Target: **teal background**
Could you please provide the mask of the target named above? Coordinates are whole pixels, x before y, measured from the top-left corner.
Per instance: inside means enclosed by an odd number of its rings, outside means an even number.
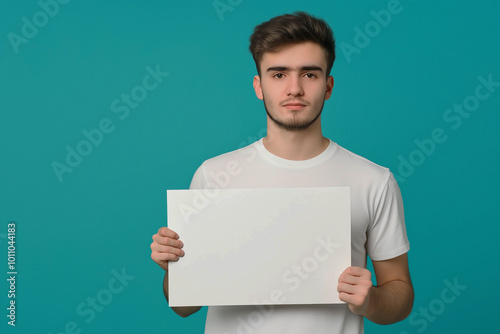
[[[0,183],[0,260],[6,278],[7,222],[17,221],[17,327],[7,326],[8,287],[4,278],[0,283],[2,333],[60,333],[73,320],[82,333],[203,333],[206,309],[187,319],[178,318],[166,305],[161,288],[163,272],[150,258],[151,236],[166,223],[165,189],[186,189],[196,168],[206,159],[250,143],[264,134],[265,114],[261,101],[255,97],[251,81],[256,72],[247,44],[254,26],[272,16],[303,9],[330,22],[337,40],[337,58],[332,71],[335,81],[333,96],[325,105],[323,120],[324,134],[350,150],[398,173],[400,155],[406,159],[418,148],[414,141],[429,138],[433,129],[442,128],[447,137],[404,181],[400,180],[411,247],[409,257],[415,290],[414,323],[407,320],[386,327],[365,322],[367,333],[498,333],[499,265],[499,129],[500,86],[456,129],[442,119],[445,111],[474,93],[480,75],[500,82],[500,4],[495,1],[400,1],[401,10],[368,44],[348,60],[339,47],[342,42],[354,45],[355,27],[364,28],[373,18],[370,12],[387,8],[388,1],[232,1],[231,10],[219,17],[211,1],[73,1],[60,6],[59,10],[16,54],[7,36],[11,32],[20,35],[24,16],[30,20],[42,9],[36,1],[0,1],[0,138],[1,144]],[[95,129],[103,118],[109,118],[115,127],[89,155],[60,182],[50,165],[55,161],[64,163],[67,145],[74,147],[83,139],[82,130]],[[110,109],[111,102],[141,84],[147,68],[157,66],[170,75],[122,120]],[[134,278],[89,322],[76,312],[78,305],[107,288],[114,271],[123,270]],[[437,307],[445,280],[456,280],[467,288],[432,319],[417,314],[421,308]]]

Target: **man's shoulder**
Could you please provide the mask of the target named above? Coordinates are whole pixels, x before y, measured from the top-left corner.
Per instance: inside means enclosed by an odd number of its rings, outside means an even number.
[[[370,177],[379,177],[383,179],[387,180],[391,173],[389,168],[380,165],[368,159],[345,148],[337,144],[336,143],[337,149],[334,158],[337,161],[335,162],[343,165],[343,167],[348,168],[353,172],[363,175],[370,175]]]
[[[232,177],[240,174],[243,170],[247,169],[247,164],[254,160],[257,154],[256,142],[244,147],[222,154],[206,160],[201,164],[195,173],[191,182],[190,189],[214,188],[214,184],[218,184],[218,188],[225,188]]]
[[[255,156],[257,152],[257,146],[259,141],[256,142],[222,154],[216,156],[208,159],[203,162],[201,166],[208,168],[213,168],[224,167],[229,164],[233,164],[237,163],[239,164],[251,161]]]

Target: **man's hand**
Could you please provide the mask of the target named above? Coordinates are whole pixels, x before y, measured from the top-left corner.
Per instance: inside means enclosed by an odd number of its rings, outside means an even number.
[[[348,304],[348,306],[353,313],[364,315],[367,311],[370,300],[370,294],[372,286],[371,276],[371,272],[364,268],[351,266],[351,267],[346,268],[339,278],[337,290],[338,290],[340,299]]]
[[[166,271],[168,271],[168,261],[177,261],[180,257],[184,256],[184,252],[181,248],[183,247],[183,243],[179,239],[179,235],[172,230],[166,227],[161,227],[156,234],[152,236],[153,241],[150,246],[152,251],[151,258],[162,268]]]

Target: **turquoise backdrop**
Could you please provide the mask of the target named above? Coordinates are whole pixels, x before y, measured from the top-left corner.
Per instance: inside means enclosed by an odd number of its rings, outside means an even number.
[[[0,166],[0,257],[3,274],[0,286],[1,333],[203,333],[206,309],[187,319],[178,318],[167,306],[162,293],[162,271],[150,258],[151,236],[166,223],[166,189],[186,189],[196,168],[206,159],[237,148],[265,135],[265,110],[253,92],[252,79],[256,72],[247,44],[254,25],[280,14],[303,9],[330,22],[337,39],[337,57],[332,73],[336,81],[332,98],[324,105],[324,134],[350,150],[394,171],[402,190],[411,249],[409,255],[416,296],[412,317],[397,324],[382,327],[366,321],[366,333],[498,333],[499,264],[500,136],[500,26],[498,1],[426,1],[422,0],[344,1],[256,1],[244,0],[176,1],[0,1],[0,134],[2,162]],[[16,221],[16,327],[9,325],[8,239],[8,223]]]

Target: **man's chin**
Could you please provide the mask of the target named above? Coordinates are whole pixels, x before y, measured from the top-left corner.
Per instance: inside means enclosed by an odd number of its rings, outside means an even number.
[[[312,126],[319,118],[321,112],[312,119],[296,119],[299,118],[294,115],[295,119],[281,120],[274,117],[266,110],[268,116],[271,121],[279,128],[288,131],[302,131],[306,130]]]
[[[270,117],[271,120],[277,127],[287,131],[302,131],[308,129],[317,119],[317,118],[307,121],[296,120],[288,121],[283,121],[275,119],[272,117]]]
[[[311,119],[305,119],[305,114],[304,110],[290,111],[293,114],[288,118],[292,118],[285,120],[281,120],[275,117],[268,111],[265,99],[264,100],[264,106],[269,119],[279,128],[288,131],[292,131],[297,132],[306,130],[311,127],[311,125],[318,121],[323,109],[322,105],[320,112]]]

